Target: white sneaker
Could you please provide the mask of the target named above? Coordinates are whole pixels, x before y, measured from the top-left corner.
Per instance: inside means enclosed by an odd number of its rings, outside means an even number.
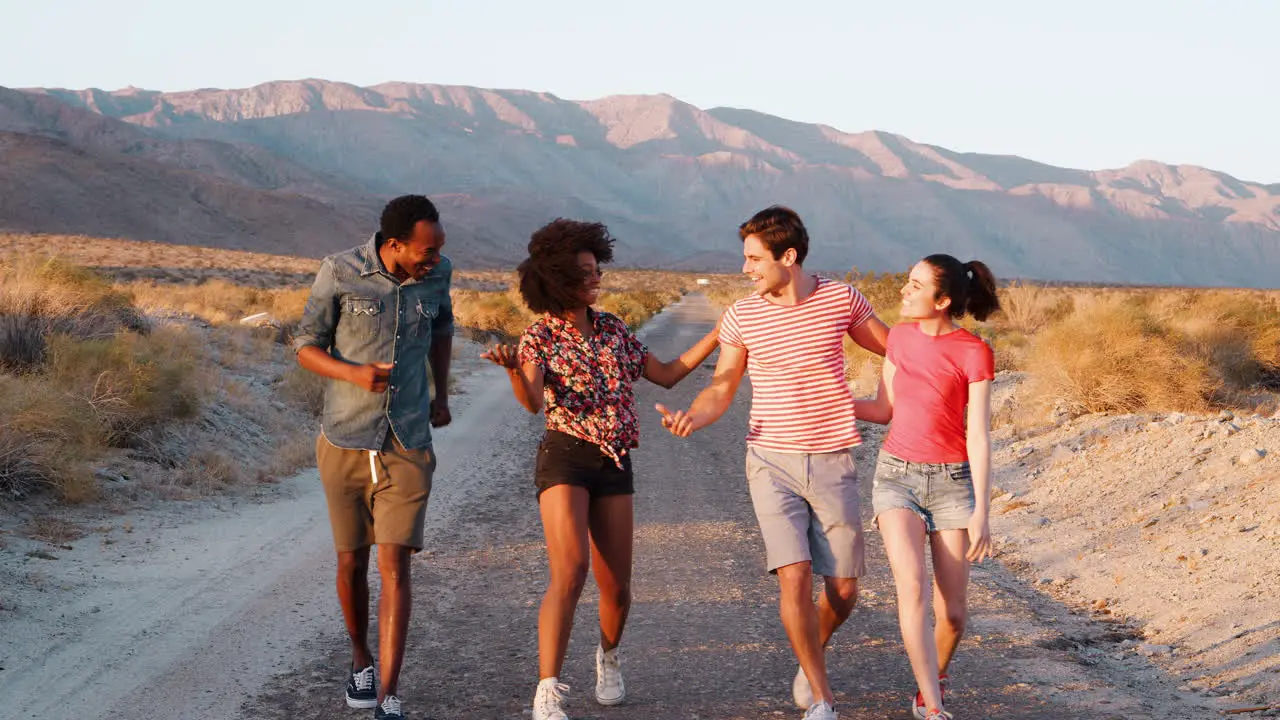
[[[808,709],[814,704],[815,700],[812,689],[802,668],[798,668],[792,687],[793,695],[793,699],[797,707],[804,709]]]
[[[838,720],[838,716],[833,707],[824,701],[813,704],[809,707],[802,720]]]
[[[558,682],[558,678],[551,677],[541,680],[538,685],[533,703],[532,720],[569,720],[560,705],[566,701],[569,689],[567,685]]]
[[[602,705],[609,706],[620,704],[625,699],[625,686],[621,672],[621,661],[618,648],[605,652],[601,646],[597,646],[596,661],[596,687],[595,691],[597,702]]]

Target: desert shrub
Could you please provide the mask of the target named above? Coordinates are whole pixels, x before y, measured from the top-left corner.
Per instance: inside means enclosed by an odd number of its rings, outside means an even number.
[[[78,502],[92,498],[94,486],[93,479],[83,461],[87,455],[97,444],[96,430],[80,408],[67,402],[44,383],[32,377],[20,378],[0,373],[0,500],[21,499],[38,491],[51,490],[62,500]]]
[[[996,318],[1000,325],[1022,335],[1028,335],[1034,333],[1053,321],[1061,318],[1068,314],[1072,307],[1072,300],[1070,295],[1058,289],[1020,282],[1015,282],[998,290],[1001,307],[1000,312]]]
[[[1078,412],[1133,412],[1147,410],[1203,410],[1217,387],[1209,361],[1188,353],[1184,338],[1142,308],[1121,298],[1079,303],[1073,313],[1036,334],[1029,345],[1025,364],[1032,375],[1029,390],[1032,401],[1042,405],[1064,402]]]
[[[666,289],[664,290],[640,290],[625,292],[613,292],[604,294],[598,305],[599,309],[616,315],[634,331],[665,307],[682,297],[678,289]]]
[[[1245,291],[1202,291],[1194,293],[1183,293],[1179,304],[1171,304],[1166,310],[1165,321],[1185,335],[1190,351],[1208,361],[1219,380],[1229,389],[1244,389],[1261,384],[1280,390],[1280,312],[1273,300],[1262,294]]]
[[[0,264],[0,369],[25,370],[34,368],[46,359],[49,335],[60,334],[80,339],[108,338],[121,329],[146,331],[146,321],[131,304],[128,296],[113,289],[106,280],[85,269],[72,266],[58,259],[24,256]]]
[[[859,290],[868,300],[878,316],[888,324],[895,324],[899,318],[901,303],[901,289],[906,284],[909,272],[877,274],[873,272],[860,273],[855,267],[850,273],[846,274],[845,281]]]
[[[146,336],[127,332],[103,340],[77,340],[63,335],[51,338],[49,365],[45,374],[47,381],[84,407],[100,425],[105,443],[112,446],[132,446],[141,434],[164,423],[191,419],[197,415],[207,388],[211,387],[199,342],[189,333],[168,327]]]
[[[745,282],[714,282],[710,286],[699,289],[708,299],[711,303],[723,307],[727,307],[751,294],[752,290]]]
[[[504,342],[509,342],[518,337],[537,317],[525,307],[518,293],[513,290],[499,292],[470,290],[456,290],[451,293],[456,324],[479,339],[496,338]]]

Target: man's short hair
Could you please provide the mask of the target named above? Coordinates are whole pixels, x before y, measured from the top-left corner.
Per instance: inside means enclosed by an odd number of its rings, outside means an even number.
[[[794,249],[796,253],[796,264],[802,264],[807,255],[809,240],[806,228],[797,213],[791,209],[777,204],[760,211],[739,227],[740,238],[745,241],[748,236],[756,236],[771,253],[775,260],[780,259],[787,249]]]
[[[417,223],[424,220],[433,223],[439,222],[439,214],[436,207],[427,197],[420,195],[404,195],[391,200],[385,207],[381,215],[380,230],[384,240],[389,239],[406,240],[411,237]]]

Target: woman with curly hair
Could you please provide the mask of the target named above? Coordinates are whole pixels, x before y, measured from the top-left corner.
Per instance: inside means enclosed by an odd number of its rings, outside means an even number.
[[[638,446],[639,432],[633,385],[640,377],[670,389],[706,359],[718,345],[718,327],[672,362],[657,359],[617,316],[591,308],[600,295],[601,265],[612,261],[614,240],[603,224],[557,219],[532,234],[528,257],[518,267],[520,293],[530,310],[544,315],[525,330],[517,348],[500,344],[483,353],[485,358],[506,368],[516,400],[532,414],[545,409],[547,428],[535,458],[535,483],[548,552],[550,579],[539,613],[539,681],[533,705],[533,720],[567,720],[561,705],[568,687],[558,681],[578,600],[591,566],[599,589],[600,642],[596,652],[596,700],[603,705],[617,705],[626,696],[617,649],[629,609],[633,538],[633,475],[630,450]]]

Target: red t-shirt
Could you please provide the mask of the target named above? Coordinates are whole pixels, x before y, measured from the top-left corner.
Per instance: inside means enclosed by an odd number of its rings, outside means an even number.
[[[966,410],[970,383],[994,379],[994,360],[992,350],[984,341],[962,328],[940,336],[930,336],[920,331],[916,323],[894,325],[888,336],[886,356],[895,366],[893,419],[883,446],[884,450],[904,460],[923,463],[947,463],[962,462],[968,459],[966,441]]]

